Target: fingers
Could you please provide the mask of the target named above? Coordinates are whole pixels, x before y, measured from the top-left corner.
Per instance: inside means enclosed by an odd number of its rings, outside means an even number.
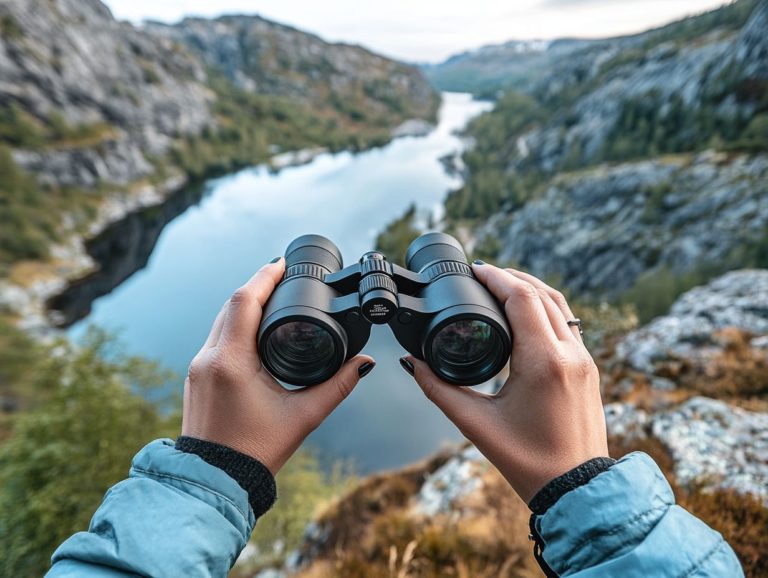
[[[218,313],[215,319],[209,334],[204,345],[205,348],[215,347],[219,340],[221,333],[225,316],[229,305],[229,300],[227,300]]]
[[[360,381],[359,368],[367,363],[375,362],[371,356],[359,355],[347,361],[337,373],[330,379],[323,383],[294,392],[288,392],[291,397],[292,402],[300,405],[303,414],[314,427],[318,425],[348,396]]]
[[[504,304],[505,311],[512,330],[517,336],[524,336],[532,342],[539,341],[543,338],[551,342],[559,341],[537,288],[528,282],[492,265],[486,264],[481,265],[473,264],[473,271],[478,280],[485,285],[498,301]]]
[[[406,356],[414,368],[414,378],[425,394],[462,432],[470,441],[477,442],[487,428],[487,416],[493,405],[494,397],[480,393],[471,389],[446,383],[436,376],[425,362],[418,360],[411,356]]]
[[[558,320],[553,322],[557,335],[562,335],[565,327],[566,337],[574,336],[581,342],[581,337],[578,327],[567,325],[567,321],[576,319],[564,295],[558,291],[531,274],[513,269],[506,269],[511,274],[535,286],[540,292],[543,301],[551,303],[550,309],[557,314],[553,317]]]
[[[221,331],[220,341],[224,343],[235,344],[242,348],[256,350],[256,336],[261,317],[262,309],[284,274],[284,259],[280,258],[277,262],[265,265],[244,285],[235,292],[229,300]]]

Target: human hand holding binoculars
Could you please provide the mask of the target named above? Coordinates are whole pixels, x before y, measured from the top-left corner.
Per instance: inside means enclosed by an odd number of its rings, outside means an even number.
[[[494,464],[526,502],[550,480],[594,457],[609,455],[597,369],[576,328],[567,323],[575,318],[564,296],[530,274],[478,262],[469,265],[460,242],[443,233],[428,233],[413,241],[406,254],[406,268],[391,264],[381,252],[368,252],[356,263],[344,269],[340,251],[331,241],[318,235],[305,235],[290,243],[284,256],[263,267],[227,301],[218,314],[206,342],[190,364],[184,395],[182,434],[223,444],[258,459],[275,474],[309,434],[337,407],[375,363],[368,355],[360,355],[374,324],[388,324],[399,342],[408,352],[404,365],[425,393],[481,452]],[[509,377],[499,391],[491,396],[462,386],[479,384],[495,376],[509,361]],[[303,387],[294,390],[283,387],[278,380]]]

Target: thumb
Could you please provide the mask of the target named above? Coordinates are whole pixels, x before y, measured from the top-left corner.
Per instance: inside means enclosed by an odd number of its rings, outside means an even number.
[[[305,389],[297,393],[297,400],[302,406],[304,415],[317,427],[352,391],[360,380],[358,370],[365,363],[374,361],[370,356],[359,355],[347,361],[335,375],[325,382]]]
[[[491,411],[494,398],[466,387],[454,385],[445,382],[435,375],[426,362],[407,356],[407,359],[414,365],[414,378],[425,394],[461,431],[467,438],[476,443],[478,438],[487,427],[489,412]]]

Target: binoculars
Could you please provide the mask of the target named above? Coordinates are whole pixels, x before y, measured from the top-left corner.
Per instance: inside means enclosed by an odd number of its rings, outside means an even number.
[[[448,234],[428,232],[412,242],[406,253],[406,268],[389,262],[382,253],[375,251],[364,254],[359,262],[344,268],[341,253],[334,243],[320,235],[304,235],[292,241],[285,251],[286,273],[266,304],[258,334],[259,353],[264,366],[278,379],[291,385],[310,386],[323,382],[335,374],[346,361],[361,351],[370,336],[371,325],[389,324],[398,342],[417,359],[425,360],[435,374],[445,381],[457,385],[475,385],[488,380],[500,371],[511,355],[512,337],[500,304],[475,278],[460,243]]]

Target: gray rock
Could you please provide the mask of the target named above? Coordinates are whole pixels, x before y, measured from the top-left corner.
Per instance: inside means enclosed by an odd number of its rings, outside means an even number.
[[[5,0],[0,5],[0,16],[15,23],[20,33],[14,37],[5,36],[0,44],[0,106],[16,103],[31,115],[44,122],[56,116],[72,127],[82,125],[103,126],[103,138],[90,138],[84,143],[67,144],[42,152],[18,153],[15,158],[21,165],[38,175],[43,183],[91,188],[100,183],[125,184],[152,172],[146,156],[164,154],[176,137],[198,133],[214,122],[209,108],[213,97],[206,85],[206,75],[199,61],[170,41],[153,37],[126,23],[116,22],[105,5],[97,0]]]
[[[724,402],[703,397],[694,397],[674,410],[657,414],[653,419],[652,434],[664,444],[670,452],[675,462],[675,473],[679,482],[686,484],[701,482],[706,486],[735,490],[740,493],[749,493],[760,497],[768,508],[768,414],[751,412],[732,406]]]
[[[760,338],[768,336],[768,270],[743,270],[729,273],[718,278],[704,286],[695,288],[684,294],[673,304],[669,314],[656,319],[646,326],[630,333],[617,346],[615,359],[634,369],[650,375],[656,371],[657,365],[672,360],[688,359],[694,361],[710,357],[722,351],[722,344],[716,339],[716,332],[726,328],[736,328]]]
[[[710,152],[695,157],[633,162],[610,167],[603,166],[556,178],[541,199],[531,201],[511,215],[499,214],[475,232],[479,241],[488,236],[500,237],[502,249],[498,255],[499,261],[516,263],[539,277],[558,278],[568,288],[578,293],[617,294],[631,287],[643,273],[663,268],[679,272],[691,271],[704,264],[727,262],[731,254],[739,248],[760,242],[768,225],[768,155],[742,156],[729,160]]]
[[[662,442],[673,458],[675,475],[679,483],[686,485],[700,485],[705,488],[732,489],[740,493],[752,494],[762,499],[768,508],[768,414],[747,411],[720,401],[704,397],[694,397],[678,406],[652,414],[638,408],[632,403],[615,402],[604,406],[608,433],[627,441],[652,437]]]
[[[482,483],[477,473],[488,466],[488,463],[476,447],[471,446],[455,456],[427,477],[414,500],[413,507],[415,512],[429,516],[452,511],[457,501],[463,497],[470,494],[478,489]]]

